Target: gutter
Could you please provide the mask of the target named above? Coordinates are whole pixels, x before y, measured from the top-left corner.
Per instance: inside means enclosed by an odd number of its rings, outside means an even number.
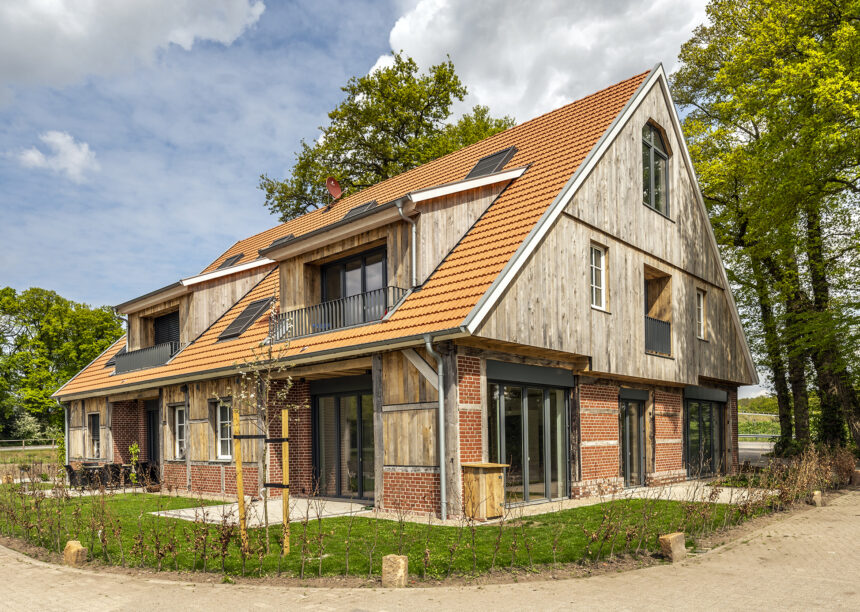
[[[437,360],[437,387],[438,393],[437,428],[438,450],[440,474],[440,517],[443,522],[447,519],[446,471],[445,438],[445,425],[444,402],[445,398],[444,389],[444,369],[443,360],[441,356],[432,349],[432,334],[424,334],[425,348],[429,355]]]

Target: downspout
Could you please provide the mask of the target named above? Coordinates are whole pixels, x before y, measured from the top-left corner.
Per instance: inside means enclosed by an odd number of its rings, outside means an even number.
[[[64,422],[65,426],[64,437],[64,460],[66,465],[70,464],[69,463],[69,423],[70,419],[69,410],[69,404],[60,404],[63,408],[64,412]]]
[[[440,474],[440,517],[443,522],[447,519],[446,474],[445,443],[444,384],[444,367],[442,357],[433,350],[431,342],[432,338],[430,334],[424,334],[425,347],[429,355],[435,359],[437,363],[437,389],[438,400],[437,423],[438,450]]]
[[[412,289],[418,285],[417,278],[417,246],[416,242],[417,238],[417,225],[416,221],[406,216],[403,211],[403,202],[402,199],[396,201],[396,206],[401,217],[406,221],[411,224],[411,239],[410,243],[411,259],[411,273],[412,280],[411,285]]]

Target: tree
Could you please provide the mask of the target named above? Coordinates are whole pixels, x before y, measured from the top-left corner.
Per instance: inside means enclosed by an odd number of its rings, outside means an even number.
[[[743,273],[732,275],[740,292],[760,307],[745,309],[747,330],[758,334],[780,408],[783,444],[791,439],[791,421],[785,411],[793,409],[796,434],[801,443],[809,440],[808,383],[816,385],[822,408],[821,440],[831,444],[841,442],[846,420],[856,442],[860,445],[860,403],[857,392],[858,354],[855,349],[860,331],[857,278],[860,241],[857,220],[860,191],[860,0],[712,0],[707,9],[710,24],[700,26],[681,50],[679,70],[673,75],[673,91],[679,104],[690,110],[683,123],[719,241],[732,265]]]
[[[513,126],[515,121],[511,117],[492,118],[487,107],[476,106],[455,123],[447,123],[455,100],[463,100],[467,91],[456,74],[451,59],[431,67],[426,74],[419,74],[416,62],[402,53],[397,53],[391,66],[381,68],[365,76],[351,78],[343,90],[347,97],[328,115],[330,124],[319,128],[322,133],[312,145],[303,140],[290,176],[282,182],[262,174],[258,187],[266,193],[265,203],[271,212],[286,221],[327,204],[330,198],[325,188],[326,177],[336,177],[346,195],[367,187]]]
[[[34,415],[43,426],[59,415],[57,404],[50,396],[64,383],[93,360],[123,333],[122,320],[108,307],[94,308],[62,298],[55,292],[34,287],[19,293],[11,288],[0,289],[0,414],[6,423],[0,421],[8,430],[8,421],[24,412]]]

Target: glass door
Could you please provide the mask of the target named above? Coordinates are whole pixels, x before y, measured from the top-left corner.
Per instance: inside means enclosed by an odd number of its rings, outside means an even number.
[[[645,435],[644,404],[640,401],[622,400],[620,408],[622,455],[622,467],[625,486],[640,486],[645,484]]]
[[[725,421],[725,404],[706,401],[687,400],[686,404],[685,425],[685,438],[687,471],[688,475],[695,477],[707,476],[722,472],[724,467],[725,439],[723,428]]]
[[[488,417],[488,446],[490,460],[508,464],[506,472],[506,497],[509,502],[537,501],[566,496],[567,452],[566,391],[562,389],[505,383],[490,383],[490,407]]]
[[[372,395],[365,393],[351,393],[341,395],[315,396],[314,435],[314,472],[316,494],[329,497],[342,497],[360,499],[372,499],[374,491],[374,448]]]

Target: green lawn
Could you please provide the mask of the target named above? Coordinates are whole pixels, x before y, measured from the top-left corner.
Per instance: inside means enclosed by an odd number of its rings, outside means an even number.
[[[57,454],[57,449],[18,449],[4,449],[0,450],[0,464],[26,464],[56,462]]]
[[[479,574],[494,568],[527,567],[553,563],[553,547],[557,562],[579,562],[634,550],[654,551],[658,534],[679,530],[697,534],[704,524],[711,529],[739,519],[734,509],[712,504],[686,504],[663,501],[625,500],[572,509],[517,520],[512,517],[500,531],[499,525],[448,527],[360,517],[338,517],[291,524],[291,554],[282,561],[281,569],[288,574],[300,575],[304,555],[306,575],[341,575],[346,573],[346,553],[349,546],[349,574],[367,576],[371,561],[374,575],[380,572],[381,558],[388,553],[408,554],[411,573],[423,576],[426,561],[427,577],[445,577],[448,573]],[[96,558],[118,564],[124,553],[126,564],[156,567],[159,554],[165,569],[190,570],[194,564],[194,541],[198,541],[196,569],[202,569],[203,531],[207,536],[207,569],[221,572],[220,540],[227,542],[224,568],[228,574],[240,574],[243,569],[235,530],[152,516],[151,511],[198,506],[198,500],[138,493],[85,498],[72,499],[59,509],[62,519],[61,546],[68,539],[80,539]],[[280,526],[269,527],[273,553],[262,556],[265,529],[249,530],[251,552],[246,561],[246,574],[271,573],[278,570]],[[22,536],[26,530],[20,518],[20,501],[9,487],[0,488],[0,532]],[[57,549],[55,501],[46,499],[40,503],[43,525],[39,537],[34,510],[28,515],[30,540],[40,540],[43,545]],[[18,507],[19,518],[16,525],[10,525],[8,507]],[[96,534],[101,530],[107,534],[106,555]],[[145,533],[142,543],[136,534]]]

